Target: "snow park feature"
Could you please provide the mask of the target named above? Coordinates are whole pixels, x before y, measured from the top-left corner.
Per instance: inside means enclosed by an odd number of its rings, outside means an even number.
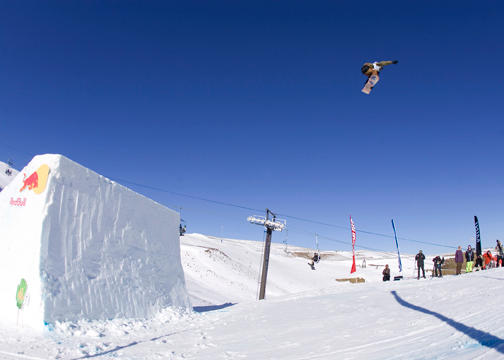
[[[60,155],[38,155],[0,192],[0,296],[0,323],[7,326],[20,325],[38,330],[58,321],[101,320],[117,318],[150,318],[166,307],[190,308],[180,256],[179,229],[179,214]]]

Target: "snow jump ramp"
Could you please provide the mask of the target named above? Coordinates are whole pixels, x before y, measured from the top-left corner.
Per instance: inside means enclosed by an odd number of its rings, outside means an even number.
[[[177,213],[62,156],[63,155],[37,155],[0,194],[0,324],[43,329],[44,325],[60,321],[76,321],[80,319],[101,320],[119,317],[136,318],[148,318],[167,306],[190,307],[181,263],[178,227],[180,219]]]

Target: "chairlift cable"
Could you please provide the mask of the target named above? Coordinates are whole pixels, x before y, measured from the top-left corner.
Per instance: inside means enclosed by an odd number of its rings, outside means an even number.
[[[138,183],[123,179],[117,178],[112,178],[112,180],[156,191],[173,194],[174,195],[225,206],[237,208],[249,211],[261,212],[264,210],[257,209],[250,207],[227,202],[219,201],[183,193],[173,191]],[[296,216],[283,213],[276,213],[277,216],[305,222],[315,224],[347,230],[351,230],[349,226],[328,223]],[[454,247],[437,243],[417,240],[404,237],[398,237],[399,240],[419,243],[423,244],[452,249]],[[389,238],[393,239],[394,235],[369,231],[357,228],[355,232],[366,234]]]

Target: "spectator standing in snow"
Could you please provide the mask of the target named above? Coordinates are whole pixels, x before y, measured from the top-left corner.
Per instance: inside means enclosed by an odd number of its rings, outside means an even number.
[[[427,278],[425,276],[424,264],[425,256],[422,252],[422,250],[419,250],[419,253],[415,256],[416,264],[417,262],[418,274],[417,279],[421,278],[420,277],[420,268],[422,271],[423,278]]]
[[[492,255],[489,249],[483,256],[484,263],[483,265],[483,269],[488,269],[492,267]]]
[[[495,249],[497,258],[496,265],[496,267],[499,267],[499,264],[503,262],[501,261],[504,261],[504,250],[500,241],[501,240],[496,240],[497,245],[496,245]]]
[[[456,251],[455,255],[456,271],[456,275],[460,275],[461,274],[461,270],[464,259],[464,255],[461,249],[461,246],[458,246],[458,248]]]
[[[442,259],[440,256],[436,256],[433,260],[434,264],[434,269],[435,273],[434,274],[435,277],[442,277],[441,266],[444,262],[444,256]]]
[[[466,273],[471,272],[472,272],[473,265],[474,259],[474,253],[470,245],[468,245],[468,247],[465,253],[466,263]]]
[[[385,268],[382,273],[383,275],[383,281],[389,281],[390,279],[390,269],[387,263],[385,266]]]
[[[482,255],[475,255],[475,260],[474,265],[475,269],[473,270],[477,271],[481,270],[483,267],[483,260]]]

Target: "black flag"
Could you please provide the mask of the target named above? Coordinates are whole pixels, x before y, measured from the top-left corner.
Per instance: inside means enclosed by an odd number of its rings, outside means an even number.
[[[476,254],[477,256],[481,255],[482,251],[481,250],[481,242],[480,233],[479,224],[477,216],[474,216],[474,219],[476,231]]]

